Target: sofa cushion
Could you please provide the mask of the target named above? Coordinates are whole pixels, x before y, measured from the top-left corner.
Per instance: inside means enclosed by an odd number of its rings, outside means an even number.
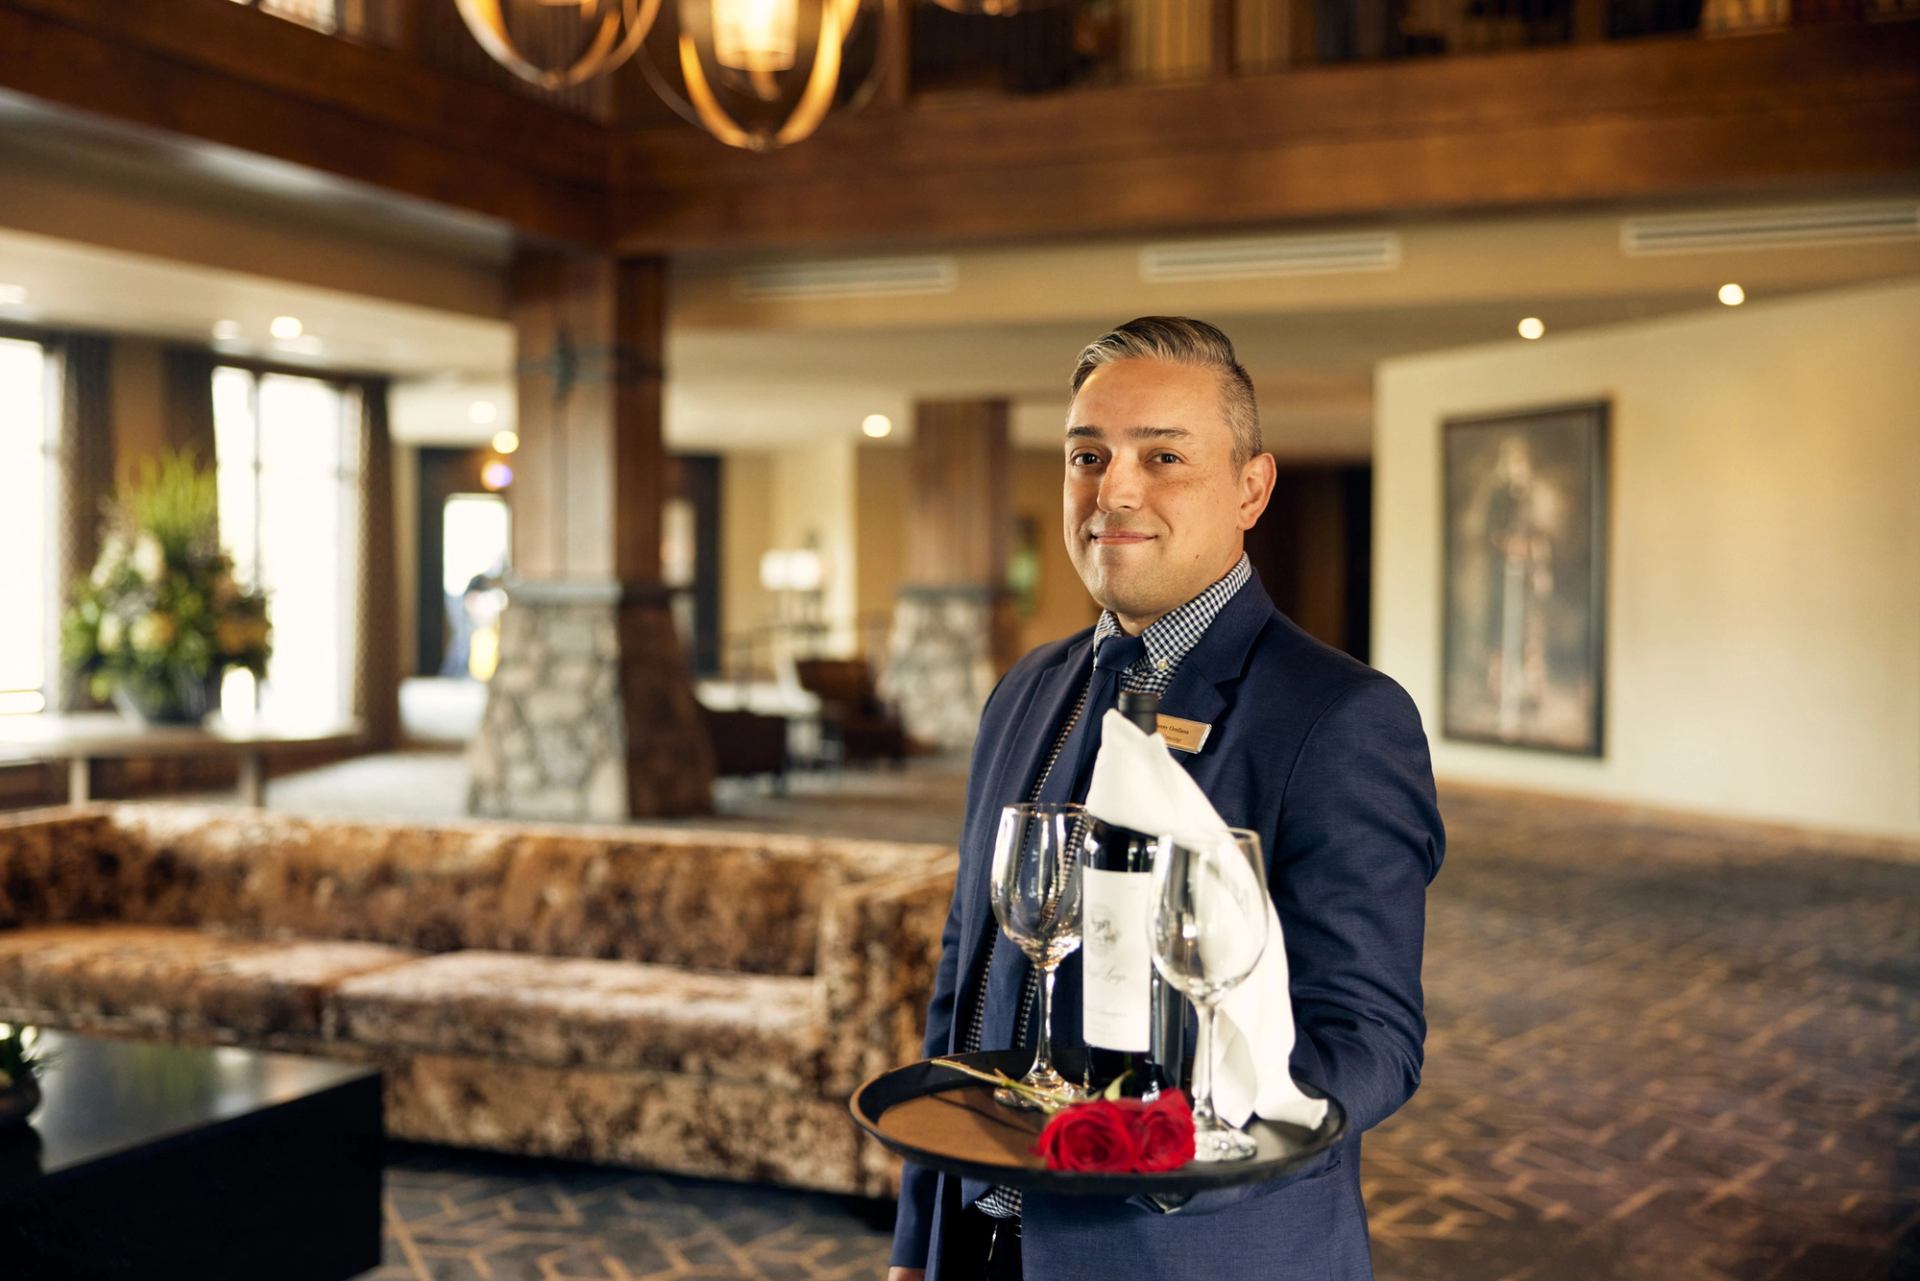
[[[806,976],[814,970],[821,906],[858,866],[884,861],[884,854],[805,838],[638,828],[565,828],[479,823],[434,825],[308,819],[259,811],[132,805],[112,811],[126,849],[117,892],[121,920],[156,925],[217,924],[238,935],[353,939],[436,952],[476,949],[646,962],[775,975]]]
[[[445,828],[343,821],[323,822],[261,811],[139,805],[114,807],[112,819],[125,841],[118,916],[126,922],[160,926],[216,925],[228,933],[269,939],[293,937],[360,941],[431,952],[470,946],[469,931],[487,928],[498,912],[499,890],[509,862],[514,834],[504,829]]]
[[[0,928],[93,919],[111,915],[117,906],[123,841],[117,838],[105,815],[54,809],[0,817]]]
[[[0,1004],[20,1018],[116,1023],[133,1030],[172,1032],[218,1031],[238,1039],[256,1035],[319,1034],[323,992],[336,981],[413,959],[419,953],[373,944],[345,942],[266,942],[233,938],[191,929],[100,924],[0,930]]]
[[[370,1048],[484,1056],[558,1067],[645,1069],[752,1082],[788,1089],[814,1088],[819,1078],[821,1008],[812,979],[704,972],[641,963],[469,951],[440,955],[347,980],[328,995],[329,1034]]]

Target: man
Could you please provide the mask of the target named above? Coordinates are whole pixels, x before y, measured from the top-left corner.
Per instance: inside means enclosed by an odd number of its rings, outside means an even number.
[[[1071,559],[1103,613],[1095,628],[1027,654],[988,698],[973,759],[956,884],[928,1018],[928,1055],[1031,1044],[1032,986],[1023,956],[998,938],[987,896],[993,832],[1001,805],[1042,795],[1084,798],[1091,748],[1072,728],[1106,709],[1082,706],[1098,669],[1125,663],[1120,688],[1160,690],[1163,714],[1212,727],[1184,763],[1227,822],[1259,833],[1286,942],[1297,1037],[1292,1074],[1340,1098],[1348,1112],[1350,1135],[1316,1165],[1286,1178],[1199,1194],[1182,1204],[1016,1194],[908,1166],[903,1183],[889,1280],[1167,1281],[1176,1278],[1354,1281],[1372,1276],[1359,1183],[1360,1134],[1401,1107],[1417,1087],[1425,1029],[1420,981],[1425,893],[1444,852],[1425,739],[1414,705],[1394,681],[1307,636],[1275,609],[1245,560],[1242,541],[1273,493],[1275,460],[1261,450],[1253,387],[1225,335],[1200,321],[1148,316],[1120,326],[1081,352],[1064,442],[1064,534]],[[1077,995],[1055,1002],[1056,1042],[1078,1040]],[[1078,992],[1075,956],[1062,969],[1061,989]]]

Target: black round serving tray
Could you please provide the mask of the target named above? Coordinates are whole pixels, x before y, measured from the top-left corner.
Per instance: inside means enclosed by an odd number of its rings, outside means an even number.
[[[1229,1162],[1192,1162],[1178,1170],[1148,1174],[1117,1174],[1050,1171],[1028,1151],[1047,1119],[1042,1113],[1009,1108],[993,1101],[993,1087],[957,1071],[924,1060],[874,1077],[855,1091],[849,1106],[855,1121],[884,1145],[917,1165],[1005,1186],[1071,1195],[1129,1196],[1147,1193],[1189,1193],[1275,1178],[1301,1168],[1341,1139],[1347,1129],[1344,1108],[1329,1096],[1327,1115],[1317,1130],[1255,1118],[1247,1130],[1259,1147],[1252,1159]],[[1033,1058],[1031,1050],[1017,1049],[946,1056],[974,1068],[1021,1076]],[[1302,1086],[1312,1096],[1321,1092]]]

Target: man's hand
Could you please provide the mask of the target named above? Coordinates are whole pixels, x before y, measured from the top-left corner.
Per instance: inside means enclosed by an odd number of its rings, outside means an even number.
[[[919,1268],[890,1267],[886,1281],[924,1281],[925,1275],[925,1269]]]

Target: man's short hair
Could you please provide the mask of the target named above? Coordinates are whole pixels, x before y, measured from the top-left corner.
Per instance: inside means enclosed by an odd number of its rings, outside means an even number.
[[[1223,412],[1234,438],[1233,463],[1240,468],[1263,451],[1254,384],[1244,367],[1239,363],[1230,340],[1219,328],[1199,320],[1183,317],[1146,316],[1130,320],[1093,341],[1081,351],[1070,385],[1074,396],[1097,368],[1120,360],[1146,358],[1196,366],[1214,371],[1219,376],[1223,398]]]

